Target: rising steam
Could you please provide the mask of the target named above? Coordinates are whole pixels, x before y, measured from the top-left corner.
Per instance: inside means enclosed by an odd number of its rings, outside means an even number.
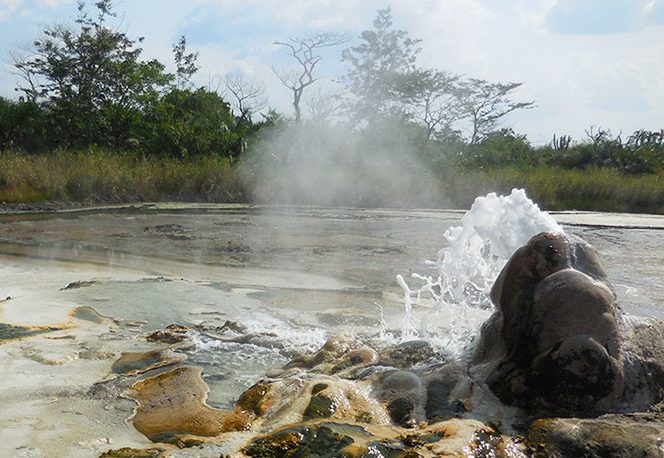
[[[450,205],[440,189],[440,182],[425,164],[421,154],[421,139],[413,132],[407,131],[402,123],[384,123],[369,131],[359,132],[345,126],[308,122],[303,124],[274,126],[265,130],[249,149],[241,167],[244,180],[249,185],[255,201],[262,203],[374,207],[445,207]]]

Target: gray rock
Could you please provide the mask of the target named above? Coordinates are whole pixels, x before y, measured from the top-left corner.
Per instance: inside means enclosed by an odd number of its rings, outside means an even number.
[[[381,354],[381,364],[398,368],[409,368],[429,361],[436,353],[431,344],[425,341],[409,341],[396,345],[396,346]]]
[[[595,415],[608,412],[644,411],[664,398],[664,323],[658,320],[635,320],[624,315],[619,309],[613,288],[608,280],[598,253],[589,244],[577,237],[568,237],[562,234],[542,233],[535,236],[512,256],[498,277],[490,294],[498,311],[483,325],[473,360],[475,364],[491,368],[484,381],[502,402],[542,413],[565,415]]]
[[[573,457],[582,458],[630,458],[634,457],[659,458],[664,457],[664,422],[650,414],[635,414],[633,415],[607,415],[592,419],[540,419],[531,424],[528,433],[528,439],[536,457],[561,458]]]

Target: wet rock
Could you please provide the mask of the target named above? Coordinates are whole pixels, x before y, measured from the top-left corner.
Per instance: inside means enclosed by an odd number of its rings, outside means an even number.
[[[660,402],[664,399],[664,321],[654,318],[644,318],[628,317],[628,324],[622,349],[627,356],[623,361],[625,378],[622,400],[635,411],[643,411]]]
[[[419,390],[422,384],[420,378],[414,373],[410,371],[393,371],[386,374],[382,379],[381,386],[383,392],[390,391],[401,392]]]
[[[328,388],[329,385],[326,383],[317,383],[312,387],[311,394],[314,395],[315,395]]]
[[[312,386],[310,400],[302,415],[303,417],[303,421],[322,418],[329,418],[334,414],[337,409],[337,405],[334,399],[324,393],[330,386],[326,383],[317,383]]]
[[[169,350],[154,350],[146,352],[134,352],[122,353],[120,358],[114,362],[111,368],[112,373],[116,374],[127,375],[142,373],[153,369],[178,363],[183,361],[186,357],[180,354],[176,354]]]
[[[321,418],[329,418],[334,414],[337,408],[334,400],[322,394],[317,394],[310,397],[310,401],[303,414],[303,419],[304,421]]]
[[[423,456],[416,451],[407,447],[402,443],[396,440],[384,440],[380,441],[373,441],[368,443],[365,450],[361,454],[357,455],[360,458],[370,458],[378,456],[386,458],[419,458]]]
[[[282,430],[262,438],[254,439],[243,451],[248,456],[254,458],[316,457],[325,458],[331,458],[340,456],[339,452],[354,441],[350,436],[337,433],[324,424],[317,426],[299,426]]]
[[[106,318],[94,309],[94,308],[87,306],[81,306],[75,308],[72,314],[73,317],[81,320],[88,321],[93,323],[100,324],[104,322]]]
[[[333,357],[337,358],[341,357],[347,353],[358,348],[362,346],[362,343],[358,340],[347,335],[343,334],[344,335],[337,335],[330,338],[324,345],[322,349],[330,353]]]
[[[410,368],[425,363],[431,359],[436,353],[431,344],[425,341],[409,341],[397,345],[381,354],[381,364],[392,366],[398,368]]]
[[[300,369],[283,372],[278,378],[267,379],[258,383],[244,393],[236,405],[236,410],[245,412],[255,418],[254,425],[259,426],[263,431],[286,426],[298,421],[318,421],[329,418],[339,422],[353,422],[383,425],[390,424],[389,415],[385,407],[388,401],[380,401],[371,396],[371,382],[358,382],[341,378],[337,375],[329,375],[319,372],[304,374]]]
[[[304,355],[296,358],[283,367],[287,369],[292,368],[300,368],[311,369],[318,366],[325,365],[330,365],[322,369],[322,372],[331,373],[337,368],[337,372],[352,366],[352,359],[361,360],[362,358],[373,359],[373,356],[369,350],[365,350],[351,355],[344,361],[339,361],[348,355],[352,352],[361,348],[362,346],[361,342],[346,335],[338,335],[330,338],[319,351],[312,355]]]
[[[370,424],[374,422],[374,416],[369,412],[365,411],[361,411],[355,416],[354,420],[359,423],[363,423]]]
[[[620,344],[625,340],[620,331],[621,316],[612,287],[608,281],[598,254],[590,245],[578,238],[552,233],[542,233],[535,236],[512,256],[499,275],[490,293],[498,312],[484,325],[475,357],[476,363],[499,362],[485,380],[502,402],[538,411],[559,414],[595,414],[623,409],[626,388],[625,361],[634,359],[623,354]]]
[[[465,411],[463,403],[453,398],[452,393],[457,384],[457,380],[445,378],[431,380],[427,386],[427,396],[425,406],[425,415],[428,420],[433,420],[440,421],[456,417]]]
[[[58,331],[64,329],[61,327],[34,327],[16,326],[4,323],[0,323],[0,341],[18,339],[48,332]]]
[[[187,339],[189,328],[183,325],[171,324],[162,330],[158,330],[151,333],[146,336],[146,341],[156,343],[175,344],[180,343]]]
[[[587,336],[605,348],[609,356],[616,359],[619,354],[619,335],[616,317],[616,297],[608,286],[579,271],[572,269],[564,269],[547,277],[540,282],[535,290],[532,307],[531,330],[534,337],[534,354],[538,355],[549,350],[567,339],[573,339],[579,336]]]
[[[84,360],[103,360],[112,358],[115,356],[113,353],[100,350],[97,350],[85,348],[78,351],[77,355],[79,359]]]
[[[536,420],[529,428],[528,439],[534,457],[563,458],[567,457],[594,458],[610,457],[615,458],[648,457],[657,458],[664,456],[664,422],[650,414],[634,414],[632,415],[607,415],[592,419],[561,418]]]
[[[219,332],[231,331],[240,334],[244,334],[248,332],[248,328],[243,324],[239,322],[230,320],[226,320],[220,327],[215,328],[216,331]]]
[[[160,458],[165,450],[153,448],[149,449],[137,449],[125,447],[120,449],[110,450],[101,454],[98,458]]]
[[[476,420],[466,419],[451,419],[428,426],[419,434],[437,434],[442,439],[430,443],[425,446],[427,451],[436,456],[493,457],[527,458],[525,446],[506,436],[501,435],[485,424]]]
[[[236,404],[236,410],[250,413],[257,416],[263,416],[271,405],[273,400],[271,394],[272,384],[264,380],[261,380],[244,392],[240,397]]]
[[[133,419],[134,426],[152,441],[174,443],[180,446],[194,445],[205,437],[215,436],[224,432],[248,430],[250,426],[250,416],[243,411],[229,412],[210,407],[204,402],[209,389],[201,377],[202,369],[192,367],[182,367],[135,383],[128,394],[139,404]]]
[[[347,353],[343,358],[341,362],[333,367],[330,373],[337,373],[347,369],[359,366],[366,366],[378,363],[380,359],[378,353],[373,349],[367,346],[362,346],[362,347]]]
[[[412,427],[416,422],[415,409],[422,405],[423,401],[422,394],[423,394],[422,383],[419,376],[410,371],[398,371],[389,371],[381,377],[374,385],[374,389],[379,399],[384,402],[392,422],[403,427]]]
[[[465,448],[466,456],[471,456],[479,458],[502,457],[516,458],[519,457],[526,458],[525,447],[520,451],[518,444],[506,437],[489,428],[484,429],[479,429],[475,432],[469,445]]]
[[[400,426],[408,428],[413,427],[415,422],[412,416],[415,405],[412,400],[405,397],[401,397],[396,399],[395,399],[388,404],[387,409],[393,422]]]
[[[561,409],[561,413],[570,412],[595,412],[599,400],[605,399],[613,394],[617,394],[622,387],[623,377],[622,370],[617,361],[609,355],[605,348],[593,339],[583,336],[576,336],[562,342],[549,351],[540,355],[533,361],[531,369],[526,375],[526,387],[536,387],[537,391],[544,400],[550,411]]]
[[[430,433],[425,431],[424,432],[413,433],[398,437],[399,439],[405,446],[410,447],[422,447],[428,444],[434,443],[440,441],[445,437],[440,432],[434,433]]]
[[[311,354],[303,355],[294,359],[288,363],[284,367],[285,369],[296,368],[311,369],[322,364],[334,362],[335,358],[329,351],[322,349],[312,355]]]
[[[92,281],[75,281],[68,284],[59,290],[64,290],[77,289],[92,286],[98,283],[98,281],[94,280],[90,280]]]

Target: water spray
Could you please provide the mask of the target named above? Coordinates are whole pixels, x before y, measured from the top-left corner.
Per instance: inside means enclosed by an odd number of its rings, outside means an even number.
[[[453,352],[463,347],[468,337],[474,335],[481,323],[471,322],[468,311],[474,309],[490,310],[493,306],[490,300],[490,290],[496,278],[511,255],[534,235],[541,232],[564,232],[562,227],[547,213],[542,211],[526,194],[523,189],[513,189],[510,195],[505,196],[492,193],[476,198],[471,208],[462,218],[461,225],[447,229],[442,236],[448,244],[437,253],[436,261],[427,262],[434,272],[430,274],[413,273],[410,277],[421,285],[417,287],[409,286],[401,275],[397,275],[397,281],[404,293],[404,317],[402,321],[402,340],[432,337],[429,324],[434,322],[433,315],[451,308],[459,311],[453,315],[446,332],[445,340]],[[418,332],[413,325],[413,305],[421,304],[425,299],[432,306],[423,318]]]

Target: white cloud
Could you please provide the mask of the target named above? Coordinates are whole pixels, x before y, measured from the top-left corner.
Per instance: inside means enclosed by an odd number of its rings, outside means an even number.
[[[71,3],[73,3],[73,0],[34,0],[30,1],[22,0],[0,0],[0,20],[4,20],[18,13],[23,9],[45,7],[52,8]]]
[[[25,0],[0,0],[0,21],[4,20],[8,18],[22,6]]]
[[[640,128],[659,129],[664,125],[654,125],[664,119],[664,30],[664,0],[630,0],[636,7],[636,17],[642,20],[629,34],[556,34],[547,26],[552,10],[565,6],[576,7],[566,0],[390,0],[396,28],[408,30],[412,38],[423,38],[420,64],[493,81],[524,81],[515,97],[536,102],[539,108],[511,116],[508,124],[538,142],[549,141],[553,133],[566,133],[579,138],[591,124],[600,124],[617,132]],[[288,62],[288,56],[271,44],[274,39],[320,31],[347,31],[355,38],[363,30],[370,28],[377,9],[389,4],[383,0],[238,0],[143,0],[118,4],[117,12],[125,12],[131,36],[145,35],[144,58],[157,58],[167,64],[171,62],[171,46],[188,22],[193,25],[189,49],[200,52],[200,84],[206,84],[210,78],[240,69],[265,82],[271,105],[288,114],[291,110],[289,93],[274,77],[271,66]],[[28,8],[41,11],[41,17],[47,17],[52,7],[74,0],[0,0],[0,19]],[[330,72],[343,73],[338,57],[340,50],[334,48],[321,69]],[[18,39],[3,27],[0,31],[0,42],[10,43]],[[193,32],[201,32],[201,41],[193,40]]]
[[[647,0],[644,5],[643,8],[643,12],[646,16],[647,15],[651,13],[656,9],[658,1],[656,0]]]
[[[42,6],[53,7],[55,7],[67,4],[74,3],[73,0],[38,0],[38,4]]]

